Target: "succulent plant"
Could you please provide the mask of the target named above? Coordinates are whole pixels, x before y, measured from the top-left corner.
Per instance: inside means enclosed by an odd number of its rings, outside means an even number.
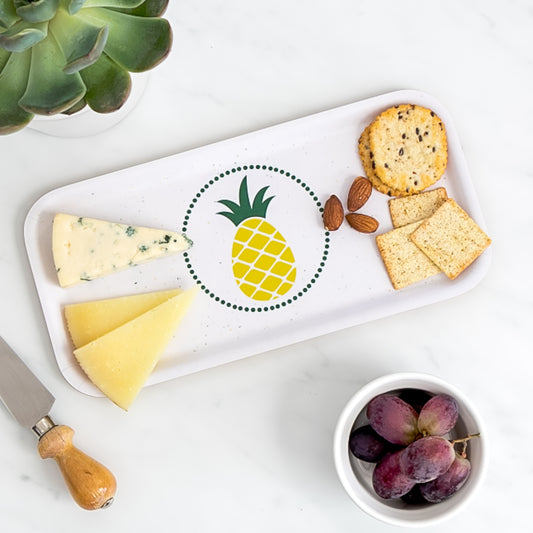
[[[87,106],[99,113],[108,113],[119,109],[128,98],[132,84],[130,72],[143,72],[159,64],[169,53],[172,42],[172,32],[169,22],[162,17],[169,0],[0,0],[0,134],[8,134],[24,128],[36,115],[73,114]]]

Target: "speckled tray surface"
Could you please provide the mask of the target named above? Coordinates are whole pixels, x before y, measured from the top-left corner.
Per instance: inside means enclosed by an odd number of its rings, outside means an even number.
[[[372,235],[357,233],[345,223],[337,232],[325,232],[322,222],[322,205],[332,193],[344,200],[354,177],[364,174],[357,150],[358,136],[380,111],[399,103],[413,103],[431,108],[441,117],[447,129],[449,157],[446,172],[438,183],[484,228],[483,218],[454,126],[447,110],[432,97],[419,91],[405,90],[377,96],[238,137],[59,188],[41,197],[30,210],[25,221],[25,240],[30,264],[58,365],[69,383],[86,394],[100,395],[76,363],[63,316],[64,304],[178,287],[188,288],[198,284],[202,289],[146,385],[165,381],[354,325],[447,299],[468,291],[482,279],[490,264],[490,248],[456,280],[450,282],[443,273],[397,292],[392,288]],[[184,231],[195,243],[187,253],[161,259],[70,288],[61,288],[57,282],[51,251],[52,219],[58,211],[133,224]],[[236,282],[240,274],[232,269],[232,250],[240,230],[221,212],[230,210],[220,200],[238,202],[240,186],[245,176],[251,201],[265,186],[264,198],[270,198],[265,219],[283,241],[270,249],[275,256],[284,245],[286,263],[294,270],[281,293],[268,299],[277,282],[270,280],[259,293],[243,292]],[[392,228],[386,196],[375,191],[361,211],[380,220],[379,234]]]

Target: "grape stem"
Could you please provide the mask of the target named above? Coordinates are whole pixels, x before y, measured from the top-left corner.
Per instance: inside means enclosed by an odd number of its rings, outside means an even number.
[[[477,434],[469,434],[465,437],[464,438],[456,439],[450,441],[453,447],[454,445],[454,448],[456,444],[462,444],[462,448],[461,448],[460,452],[457,452],[461,457],[466,458],[466,451],[468,443],[468,441],[474,438],[480,437],[480,433],[475,433]]]

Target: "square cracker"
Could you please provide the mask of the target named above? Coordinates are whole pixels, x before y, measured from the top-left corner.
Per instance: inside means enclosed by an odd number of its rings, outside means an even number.
[[[393,227],[399,227],[428,218],[448,199],[447,192],[443,186],[435,189],[403,197],[390,199],[388,205]]]
[[[491,244],[491,240],[467,213],[452,199],[448,199],[439,209],[413,232],[410,237],[414,244],[428,256],[450,279],[454,279],[466,268]]]
[[[410,238],[411,233],[421,226],[422,221],[418,221],[392,230],[386,233],[376,236],[376,242],[394,289],[400,289],[409,285],[427,278],[440,272],[440,270],[413,242]]]

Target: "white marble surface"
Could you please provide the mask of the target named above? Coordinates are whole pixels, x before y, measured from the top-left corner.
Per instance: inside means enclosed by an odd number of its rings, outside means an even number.
[[[365,515],[348,499],[336,477],[332,456],[332,439],[335,422],[346,401],[365,381],[395,371],[420,371],[435,374],[467,392],[484,417],[489,430],[491,456],[486,481],[477,496],[461,514],[429,531],[529,531],[528,509],[533,475],[531,444],[533,436],[530,393],[533,285],[530,272],[533,182],[532,143],[533,3],[527,0],[450,2],[343,0],[324,2],[274,0],[264,3],[235,0],[174,0],[167,13],[176,34],[171,56],[152,73],[144,96],[133,112],[114,128],[93,137],[64,139],[29,130],[0,139],[0,234],[0,331],[55,394],[54,417],[76,428],[76,443],[113,469],[120,485],[114,505],[105,511],[85,512],[73,504],[53,463],[39,459],[33,435],[14,424],[5,409],[0,409],[0,511],[2,530],[14,533],[173,530],[192,532],[348,531],[384,532],[394,529]],[[106,401],[82,395],[67,384],[57,369],[26,257],[21,227],[28,209],[45,192],[64,185],[399,88],[420,89],[438,98],[452,112],[493,243],[493,262],[487,275],[475,289],[454,299],[356,327],[145,389],[128,414]]]

